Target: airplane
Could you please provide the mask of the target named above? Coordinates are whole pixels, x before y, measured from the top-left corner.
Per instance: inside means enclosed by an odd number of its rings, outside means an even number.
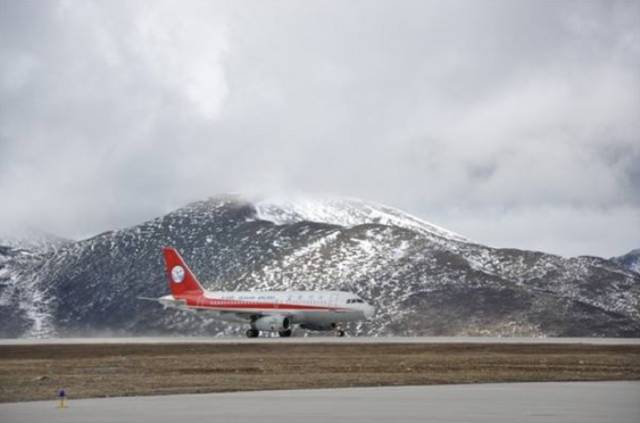
[[[154,300],[167,307],[183,310],[203,310],[215,313],[220,319],[234,323],[250,324],[245,336],[252,338],[258,337],[261,332],[277,332],[280,337],[290,337],[295,325],[303,329],[318,331],[336,331],[337,336],[344,336],[345,332],[343,328],[345,323],[369,319],[374,314],[374,307],[358,296],[349,292],[335,291],[208,291],[204,289],[175,248],[165,247],[163,251],[165,267],[171,294],[156,298],[139,298],[146,300]]]

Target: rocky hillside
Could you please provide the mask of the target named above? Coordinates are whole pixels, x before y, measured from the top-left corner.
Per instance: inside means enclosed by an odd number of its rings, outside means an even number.
[[[374,335],[640,336],[640,275],[610,260],[594,257],[565,258],[540,252],[489,248],[388,207],[352,200],[313,202],[252,202],[233,197],[198,202],[132,228],[104,233],[84,241],[64,243],[52,249],[30,250],[7,246],[0,248],[0,337],[24,336],[193,334],[208,335],[240,333],[241,328],[212,319],[206,315],[162,309],[158,304],[136,300],[138,296],[156,297],[168,293],[160,253],[161,246],[176,246],[205,285],[211,289],[237,290],[336,289],[353,291],[374,303],[378,311],[371,321],[350,326],[351,333]]]
[[[637,273],[640,273],[640,249],[635,249],[622,256],[612,258],[611,260],[619,264],[624,267]]]

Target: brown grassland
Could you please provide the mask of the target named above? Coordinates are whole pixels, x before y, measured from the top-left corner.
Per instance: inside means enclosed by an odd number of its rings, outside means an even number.
[[[25,345],[0,345],[0,402],[54,399],[58,389],[64,387],[70,399],[74,398],[286,389],[497,382],[550,381],[640,380],[640,346],[626,345],[534,344],[336,344],[256,343],[235,344],[137,344]]]

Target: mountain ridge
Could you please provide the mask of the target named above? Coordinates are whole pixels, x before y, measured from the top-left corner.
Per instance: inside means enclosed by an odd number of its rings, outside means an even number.
[[[640,248],[632,250],[625,254],[617,257],[612,257],[611,260],[630,270],[640,274]]]
[[[237,197],[216,197],[194,203],[133,227],[110,231],[82,241],[67,243],[57,250],[37,253],[6,250],[0,256],[0,336],[63,336],[94,333],[212,335],[239,333],[240,329],[207,316],[162,309],[156,305],[135,300],[138,296],[159,296],[168,293],[159,250],[166,245],[176,246],[207,288],[236,290],[337,289],[353,291],[376,304],[378,309],[373,320],[349,326],[350,333],[376,336],[399,335],[596,336],[640,336],[640,275],[610,260],[594,257],[565,258],[545,253],[513,249],[497,249],[478,244],[438,227],[419,227],[416,221],[397,222],[398,214],[369,221],[362,216],[381,215],[379,206],[351,200],[326,207],[334,214],[344,209],[343,221],[354,225],[338,225],[335,220],[312,221],[297,209],[287,210],[285,205],[254,202]],[[272,221],[274,210],[288,213],[289,220]]]

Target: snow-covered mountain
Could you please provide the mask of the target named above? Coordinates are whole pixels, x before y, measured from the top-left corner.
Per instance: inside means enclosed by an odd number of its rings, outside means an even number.
[[[640,273],[640,249],[635,249],[621,256],[612,258],[611,260],[635,272]]]
[[[452,240],[469,242],[469,240],[455,233],[427,222],[391,207],[351,198],[328,198],[323,200],[304,198],[293,200],[276,200],[260,201],[255,204],[258,218],[267,221],[280,225],[302,222],[313,222],[324,223],[346,227],[368,224],[378,224],[390,226],[395,226],[415,231],[428,236],[434,236]]]
[[[32,228],[24,228],[19,230],[0,230],[0,247],[9,247],[16,250],[21,250],[35,252],[47,252],[56,250],[72,241]]]
[[[44,258],[52,255],[65,246],[71,244],[71,241],[36,229],[28,228],[17,231],[12,230],[0,232],[0,318],[17,319],[8,321],[0,325],[0,336],[19,336],[25,334],[33,336],[45,336],[56,332],[49,311],[49,299],[45,294],[39,273],[33,270],[43,263]]]
[[[32,252],[5,247],[0,252],[0,336],[36,336],[102,334],[217,334],[240,333],[241,329],[203,315],[163,309],[154,303],[135,300],[139,296],[160,296],[168,292],[160,254],[161,246],[176,246],[205,285],[211,289],[240,290],[335,289],[355,291],[378,306],[374,319],[349,327],[351,333],[377,335],[433,335],[640,336],[640,275],[609,260],[593,257],[564,258],[539,252],[489,248],[389,207],[353,200],[303,201],[250,201],[237,197],[221,197],[198,202],[132,228],[105,233],[86,240],[66,244],[55,250]]]

